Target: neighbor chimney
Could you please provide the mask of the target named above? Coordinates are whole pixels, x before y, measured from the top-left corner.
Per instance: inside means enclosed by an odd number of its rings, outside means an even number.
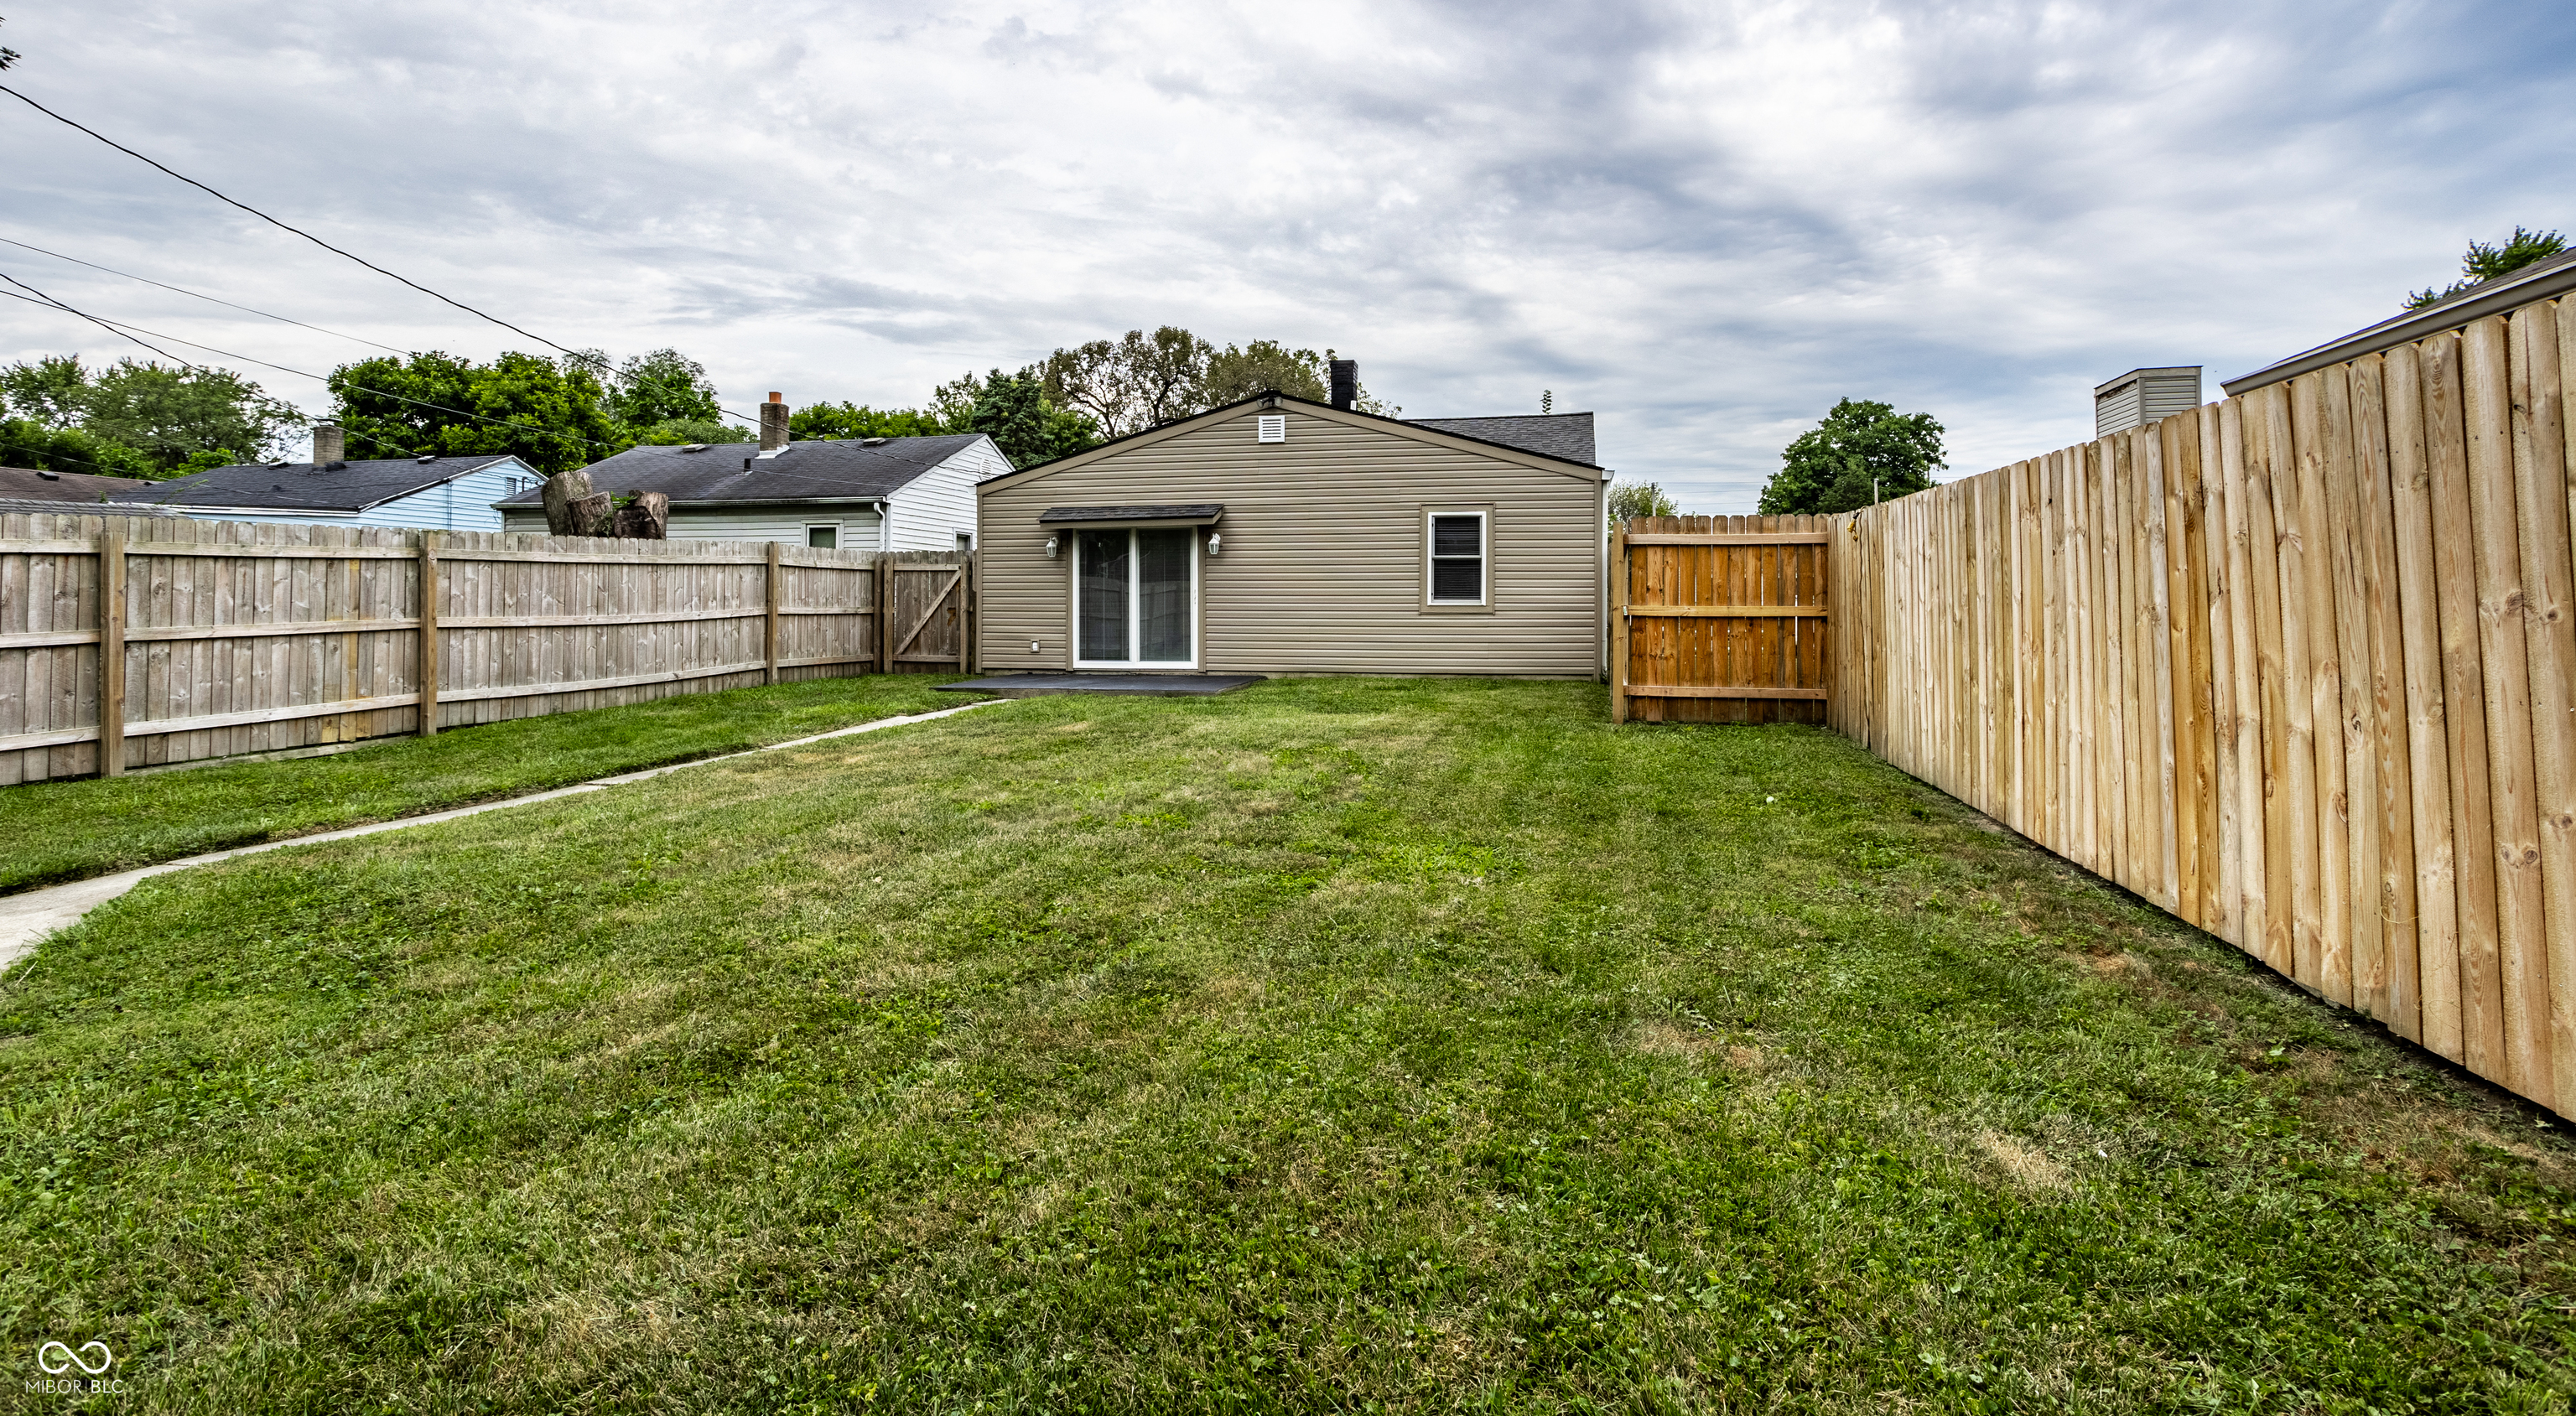
[[[785,447],[789,441],[788,417],[790,412],[780,392],[772,391],[767,402],[761,406],[760,449],[765,452]]]
[[[312,462],[317,466],[337,466],[344,464],[345,438],[343,429],[335,423],[316,424],[312,433]]]
[[[1330,362],[1330,402],[1333,407],[1347,410],[1353,407],[1357,396],[1358,382],[1355,360],[1335,359]]]

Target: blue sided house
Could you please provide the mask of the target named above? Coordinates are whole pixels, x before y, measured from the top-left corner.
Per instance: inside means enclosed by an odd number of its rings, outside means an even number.
[[[491,532],[504,530],[503,517],[493,504],[541,487],[544,477],[512,454],[483,454],[396,459],[238,464],[111,492],[114,502],[152,504],[193,518],[284,524],[338,525]]]

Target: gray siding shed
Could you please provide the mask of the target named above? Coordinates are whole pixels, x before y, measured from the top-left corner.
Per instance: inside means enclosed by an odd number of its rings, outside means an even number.
[[[1223,518],[1199,534],[1197,672],[1597,677],[1603,652],[1606,476],[1600,468],[1411,424],[1284,398],[1225,408],[1055,463],[995,478],[979,486],[980,665],[987,670],[1063,671],[1073,667],[1073,556],[1045,554],[1060,529],[1039,524],[1048,508],[1219,503]],[[1426,604],[1427,514],[1440,509],[1489,511],[1488,603],[1474,608]],[[1284,442],[1259,441],[1258,418],[1286,417]],[[1208,532],[1222,539],[1217,555],[1204,554]]]

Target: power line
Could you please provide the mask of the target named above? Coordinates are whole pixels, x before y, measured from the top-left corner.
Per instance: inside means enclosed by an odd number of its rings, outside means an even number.
[[[9,238],[0,238],[0,242],[107,273],[282,322],[364,344],[398,354],[407,354],[411,352],[360,337],[328,329],[204,294],[52,251]]]
[[[197,367],[131,334],[127,334],[105,321],[69,306],[40,290],[0,272],[0,279],[32,293],[35,299],[24,296],[13,296],[13,298],[27,299],[29,303],[39,303],[72,314],[108,329],[110,333],[119,335],[185,367],[193,369]]]
[[[98,270],[159,288],[201,299],[271,319],[345,339],[364,344],[399,355],[408,355],[416,352],[403,350],[392,346],[387,346],[375,341],[337,331],[331,330],[270,312],[260,310],[199,292],[189,290],[122,271],[77,258],[66,255],[9,238],[0,237],[0,243],[8,244],[51,257]],[[719,404],[719,412],[741,420],[747,423],[758,423],[758,418],[753,415],[744,415],[732,410],[723,409]],[[189,343],[174,336],[163,335],[158,337],[171,338],[174,342]],[[72,307],[61,305],[61,308],[68,310]],[[201,345],[192,345],[192,347],[209,348]],[[236,355],[229,355],[226,357],[247,357]],[[284,370],[288,372],[300,372],[293,370]],[[280,367],[269,364],[268,367]],[[255,363],[260,362],[256,360],[250,360]],[[164,356],[174,358],[177,356],[169,356]],[[604,445],[595,443],[592,445]],[[303,375],[308,377],[312,375]],[[376,390],[367,390],[372,392]]]
[[[42,301],[13,294],[9,297],[41,304],[84,318],[191,369],[201,368],[156,347],[127,331],[132,330],[229,358],[329,384],[329,377],[277,364],[140,327],[89,315],[48,296]],[[611,447],[615,444],[577,435],[449,408],[380,389],[344,382],[345,387],[425,408],[453,416],[552,437],[566,437],[591,447]],[[34,289],[0,272],[0,279],[27,289]],[[393,446],[380,439],[368,438],[384,446]],[[11,292],[0,291],[1,296]]]
[[[398,282],[484,320],[544,344],[585,363],[592,362],[592,355],[563,346],[377,265],[212,188],[48,108],[11,87],[0,85],[0,93],[7,93],[52,118],[251,215]]]

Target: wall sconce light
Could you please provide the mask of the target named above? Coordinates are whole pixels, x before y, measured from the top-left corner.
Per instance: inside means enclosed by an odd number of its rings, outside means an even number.
[[[1059,554],[1060,538],[1052,536],[1046,541],[1045,552],[1046,556],[1051,559],[1057,558]]]
[[[1217,556],[1221,549],[1222,533],[1211,533],[1207,540],[1207,551],[1210,556]]]
[[[1039,641],[1031,640],[1029,652],[1034,655],[1040,652],[1040,646]]]

